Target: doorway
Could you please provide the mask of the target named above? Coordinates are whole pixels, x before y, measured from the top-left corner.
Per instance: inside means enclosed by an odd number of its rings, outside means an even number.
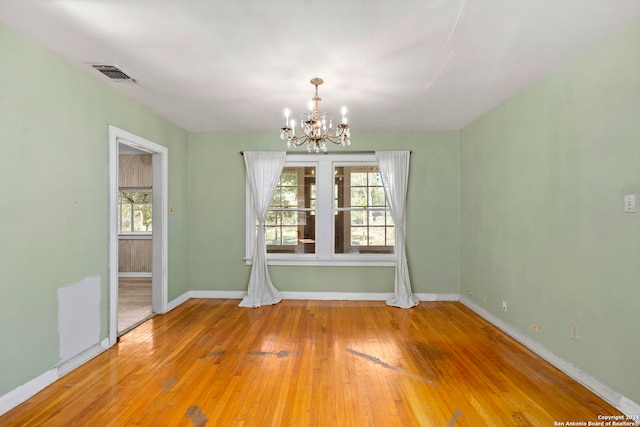
[[[167,148],[113,126],[109,126],[110,221],[109,278],[109,336],[110,346],[116,343],[117,337],[156,313],[164,313],[167,309],[167,234],[168,230],[167,223],[168,152]],[[141,163],[140,169],[148,169],[150,176],[139,182],[120,184],[122,172],[129,172],[121,170],[121,158],[127,155],[140,156],[145,159]],[[134,214],[123,220],[123,203],[126,213],[132,214],[131,208],[138,211],[138,217]],[[133,262],[137,265],[132,268],[129,257],[135,252],[141,252]],[[123,225],[125,226],[126,241],[123,245]],[[124,291],[128,294],[128,298],[121,298]],[[142,270],[140,271],[123,271],[120,270]],[[145,220],[145,211],[149,215]],[[129,307],[120,307],[126,303]],[[137,225],[130,222],[137,221]]]
[[[152,317],[152,261],[153,191],[152,154],[119,140],[118,149],[118,204],[117,209],[118,235],[118,321],[117,334],[120,336]]]

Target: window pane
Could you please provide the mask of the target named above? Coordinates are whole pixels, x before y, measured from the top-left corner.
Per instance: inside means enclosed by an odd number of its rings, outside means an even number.
[[[143,223],[144,231],[152,231],[152,205],[150,204],[144,204],[146,205],[142,205]]]
[[[276,208],[311,208],[312,200],[316,200],[315,189],[315,167],[286,167],[283,171],[273,196],[270,206]]]
[[[267,226],[276,225],[279,212],[272,211],[268,211],[268,212],[265,219],[265,226]]]
[[[369,246],[385,246],[385,227],[369,227]]]
[[[386,211],[369,211],[368,214],[368,224],[370,225],[383,226],[385,225],[386,215]]]
[[[132,230],[131,212],[132,212],[131,208],[131,204],[122,204],[121,226],[121,230],[124,232],[131,232]]]
[[[298,173],[297,168],[284,168],[280,178],[279,186],[297,186],[298,182]]]
[[[284,211],[278,213],[282,216],[282,220],[281,224],[286,225],[297,225],[298,221],[298,211]]]
[[[134,205],[134,216],[133,231],[136,232],[149,231],[147,228],[148,222],[146,213],[143,205]]]
[[[368,201],[366,187],[351,187],[350,190],[351,195],[351,199],[350,207],[364,207],[368,206]]]
[[[280,207],[298,207],[298,187],[282,187],[281,192],[281,201]]]
[[[271,207],[277,207],[281,206],[282,195],[281,194],[281,187],[279,186],[275,188],[274,194],[272,200],[270,204]]]
[[[334,217],[334,233],[335,237],[334,248],[334,253],[394,253],[393,225],[387,204],[378,166],[344,166],[335,168],[334,173],[336,177],[337,188],[335,192],[338,202]]]
[[[351,217],[351,225],[365,225],[366,223],[366,212],[364,211],[350,211],[352,212],[347,212]]]
[[[266,244],[269,245],[277,245],[281,244],[280,236],[277,234],[279,230],[279,228],[273,227],[265,227],[265,232]]]
[[[117,223],[118,231],[121,232],[122,232],[122,206],[120,202],[120,197],[119,199],[119,203],[117,209]]]
[[[315,253],[315,216],[310,211],[290,210],[292,211],[277,212],[278,220],[275,225],[265,226],[265,231],[268,253]]]
[[[272,209],[267,214],[266,222],[271,228],[265,227],[268,253],[315,253],[316,167],[285,167],[282,173],[271,203]]]
[[[367,186],[367,173],[361,172],[351,172],[350,175],[351,185],[354,186]],[[349,168],[344,168],[347,169],[351,169]]]
[[[384,189],[381,187],[370,187],[370,205],[373,206],[385,206],[385,198]]]
[[[367,227],[351,227],[351,246],[367,246],[368,244],[367,231]]]
[[[375,172],[370,172],[368,175],[368,184],[366,185],[373,186],[382,186],[382,182],[380,174],[377,167],[373,167],[375,168]]]
[[[283,231],[282,240],[282,244],[285,245],[297,245],[298,238],[297,237],[297,231],[298,233],[297,227],[282,227],[282,233]]]

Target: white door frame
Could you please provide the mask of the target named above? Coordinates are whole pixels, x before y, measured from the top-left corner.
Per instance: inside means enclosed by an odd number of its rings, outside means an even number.
[[[168,164],[168,148],[113,126],[109,124],[108,128],[109,140],[109,346],[113,345],[117,342],[118,294],[118,240],[117,217],[118,181],[119,145],[121,143],[152,154],[153,175],[152,202],[153,221],[152,232],[153,247],[152,252],[152,312],[161,314],[167,312],[168,300]]]

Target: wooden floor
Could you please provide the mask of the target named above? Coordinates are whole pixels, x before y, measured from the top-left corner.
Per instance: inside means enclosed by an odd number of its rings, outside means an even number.
[[[152,316],[152,284],[150,278],[120,278],[118,289],[118,335],[124,334]]]
[[[405,310],[386,306],[383,302],[284,301],[277,305],[251,309],[237,307],[239,300],[192,299],[162,317],[158,315],[122,337],[121,342],[0,418],[1,426],[333,426],[553,426],[555,421],[598,421],[598,415],[613,415],[619,412],[457,302],[423,302],[416,308]]]

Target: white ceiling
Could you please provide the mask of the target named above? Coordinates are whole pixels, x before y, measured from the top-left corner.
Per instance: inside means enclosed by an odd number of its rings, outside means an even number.
[[[351,130],[457,130],[557,68],[620,27],[640,16],[640,0],[226,0],[0,0],[0,20],[189,131],[235,130],[240,131],[276,131],[283,123],[283,109],[288,106],[296,115],[302,113],[314,91],[308,80],[317,75],[326,81],[319,89],[323,108],[338,115],[341,105],[348,105]],[[116,64],[140,83],[113,83],[87,65],[93,63]]]

